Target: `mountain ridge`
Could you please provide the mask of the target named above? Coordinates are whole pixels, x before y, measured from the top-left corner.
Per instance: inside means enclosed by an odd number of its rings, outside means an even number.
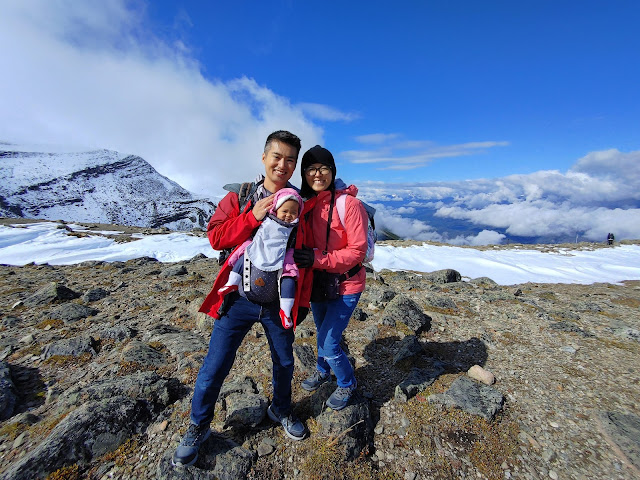
[[[0,187],[0,215],[15,218],[39,218],[51,220],[62,218],[66,220],[127,225],[153,228],[164,227],[174,230],[188,230],[205,227],[215,208],[215,203],[206,198],[199,197],[186,190],[174,181],[160,174],[143,158],[106,149],[85,151],[45,152],[32,148],[0,143],[0,174],[5,180]]]

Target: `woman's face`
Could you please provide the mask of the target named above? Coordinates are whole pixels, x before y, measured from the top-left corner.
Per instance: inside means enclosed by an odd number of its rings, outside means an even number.
[[[326,190],[330,185],[332,181],[332,170],[327,166],[320,163],[315,163],[305,168],[305,176],[307,183],[312,190],[317,193]]]

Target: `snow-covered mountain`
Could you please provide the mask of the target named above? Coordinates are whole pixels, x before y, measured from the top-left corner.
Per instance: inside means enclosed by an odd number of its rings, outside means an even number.
[[[55,147],[31,147],[0,143],[0,216],[117,224],[150,227],[165,227],[175,230],[190,230],[195,227],[205,227],[215,207],[214,203],[205,198],[198,198],[173,181],[159,174],[150,164],[140,157],[108,150],[80,151]]]

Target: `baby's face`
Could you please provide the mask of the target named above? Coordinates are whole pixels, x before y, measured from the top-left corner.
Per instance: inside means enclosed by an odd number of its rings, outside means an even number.
[[[299,203],[292,199],[287,200],[277,209],[276,213],[277,219],[290,223],[297,219],[299,215]]]

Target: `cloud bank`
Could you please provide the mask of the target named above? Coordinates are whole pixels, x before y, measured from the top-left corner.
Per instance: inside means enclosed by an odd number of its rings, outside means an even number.
[[[20,143],[58,144],[110,149],[142,156],[160,172],[192,191],[206,195],[219,194],[224,183],[253,177],[263,169],[259,162],[266,136],[275,129],[288,129],[301,137],[304,149],[322,142],[323,130],[311,121],[309,112],[325,120],[343,120],[351,118],[331,107],[320,105],[295,105],[250,78],[239,78],[226,82],[205,78],[198,63],[181,42],[165,43],[145,28],[143,11],[123,0],[103,2],[79,2],[68,0],[35,0],[16,2],[1,0],[0,43],[6,46],[0,55],[4,73],[0,78],[0,141]]]
[[[421,240],[444,241],[448,243],[477,245],[485,243],[501,243],[509,236],[528,237],[533,241],[565,241],[576,238],[589,241],[604,241],[608,232],[613,232],[617,239],[640,239],[640,150],[626,153],[612,149],[604,151],[593,152],[580,159],[565,174],[558,171],[541,171],[526,175],[514,175],[496,179],[486,179],[461,182],[437,182],[426,184],[370,184],[361,186],[362,197],[371,202],[384,200],[386,206],[379,204],[376,226],[398,232],[408,232],[404,236]],[[425,222],[417,221],[406,222],[402,215],[413,213],[402,210],[408,207],[432,209],[436,218],[470,223],[483,232],[474,236],[453,236]],[[401,208],[389,207],[395,203]]]

